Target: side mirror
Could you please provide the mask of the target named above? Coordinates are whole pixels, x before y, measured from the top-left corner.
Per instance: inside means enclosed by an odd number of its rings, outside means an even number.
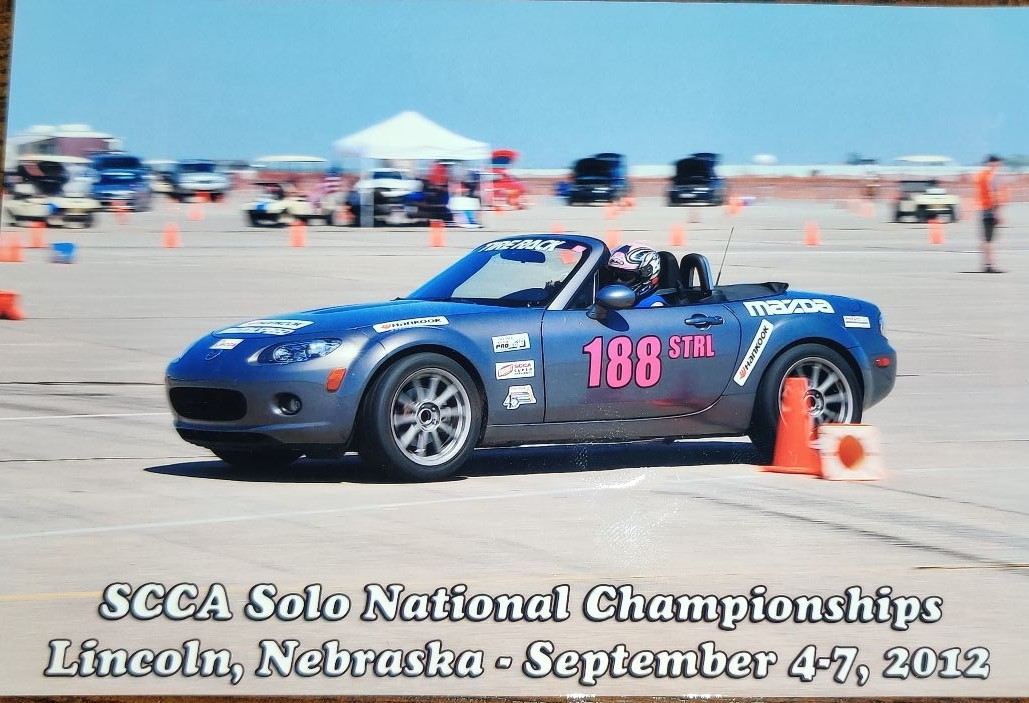
[[[605,319],[609,310],[616,310],[632,308],[636,302],[636,296],[634,291],[626,286],[616,284],[607,286],[600,290],[597,295],[597,302],[587,310],[587,316],[593,319],[601,320]]]

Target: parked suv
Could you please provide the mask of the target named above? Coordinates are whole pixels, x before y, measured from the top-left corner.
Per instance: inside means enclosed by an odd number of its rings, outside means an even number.
[[[726,191],[725,180],[715,172],[719,159],[719,154],[703,152],[680,159],[674,164],[675,170],[668,191],[668,206],[703,204],[720,205],[724,203]]]

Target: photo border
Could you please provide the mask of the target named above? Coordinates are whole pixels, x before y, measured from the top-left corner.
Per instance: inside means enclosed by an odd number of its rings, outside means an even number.
[[[573,699],[588,699],[592,703],[680,703],[693,698],[711,699],[733,703],[933,703],[937,701],[959,701],[963,703],[1021,703],[1029,701],[1028,697],[940,697],[936,696],[860,697],[748,697],[713,695],[695,696],[603,696],[579,695],[531,697],[513,696],[436,696],[356,695],[347,696],[299,695],[266,696],[186,695],[83,695],[6,696],[0,691],[0,703],[191,703],[200,700],[204,703],[282,703],[286,701],[303,701],[307,703],[341,703],[345,701],[360,701],[364,703],[482,703],[488,701],[503,701],[507,703],[565,703]],[[859,6],[906,6],[943,8],[974,7],[1029,7],[1029,0],[846,0],[842,3],[835,0],[767,0],[752,3],[747,0],[714,0],[726,4],[789,4]],[[12,48],[13,42],[14,0],[0,0],[0,142],[0,159],[5,155]],[[707,3],[712,0],[617,0],[623,2]],[[545,2],[557,0],[518,0],[522,2]],[[579,2],[598,2],[606,0],[575,0]]]

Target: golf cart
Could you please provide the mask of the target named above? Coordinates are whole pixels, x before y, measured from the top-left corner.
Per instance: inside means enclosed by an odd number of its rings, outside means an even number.
[[[90,162],[86,158],[52,155],[24,155],[19,158],[17,170],[12,180],[13,189],[4,205],[11,222],[17,226],[43,221],[47,227],[67,226],[90,227],[94,219],[94,214],[101,209],[101,203],[87,195],[88,190],[79,183],[85,179],[82,175]],[[69,188],[74,184],[79,184],[79,188]]]

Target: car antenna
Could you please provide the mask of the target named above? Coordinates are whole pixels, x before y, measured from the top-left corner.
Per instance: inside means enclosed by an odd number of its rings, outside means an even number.
[[[734,227],[731,229],[729,237],[728,237],[726,246],[719,268],[715,283],[715,287],[717,287],[720,280],[720,276],[723,268],[725,259],[729,248],[734,231]]]

